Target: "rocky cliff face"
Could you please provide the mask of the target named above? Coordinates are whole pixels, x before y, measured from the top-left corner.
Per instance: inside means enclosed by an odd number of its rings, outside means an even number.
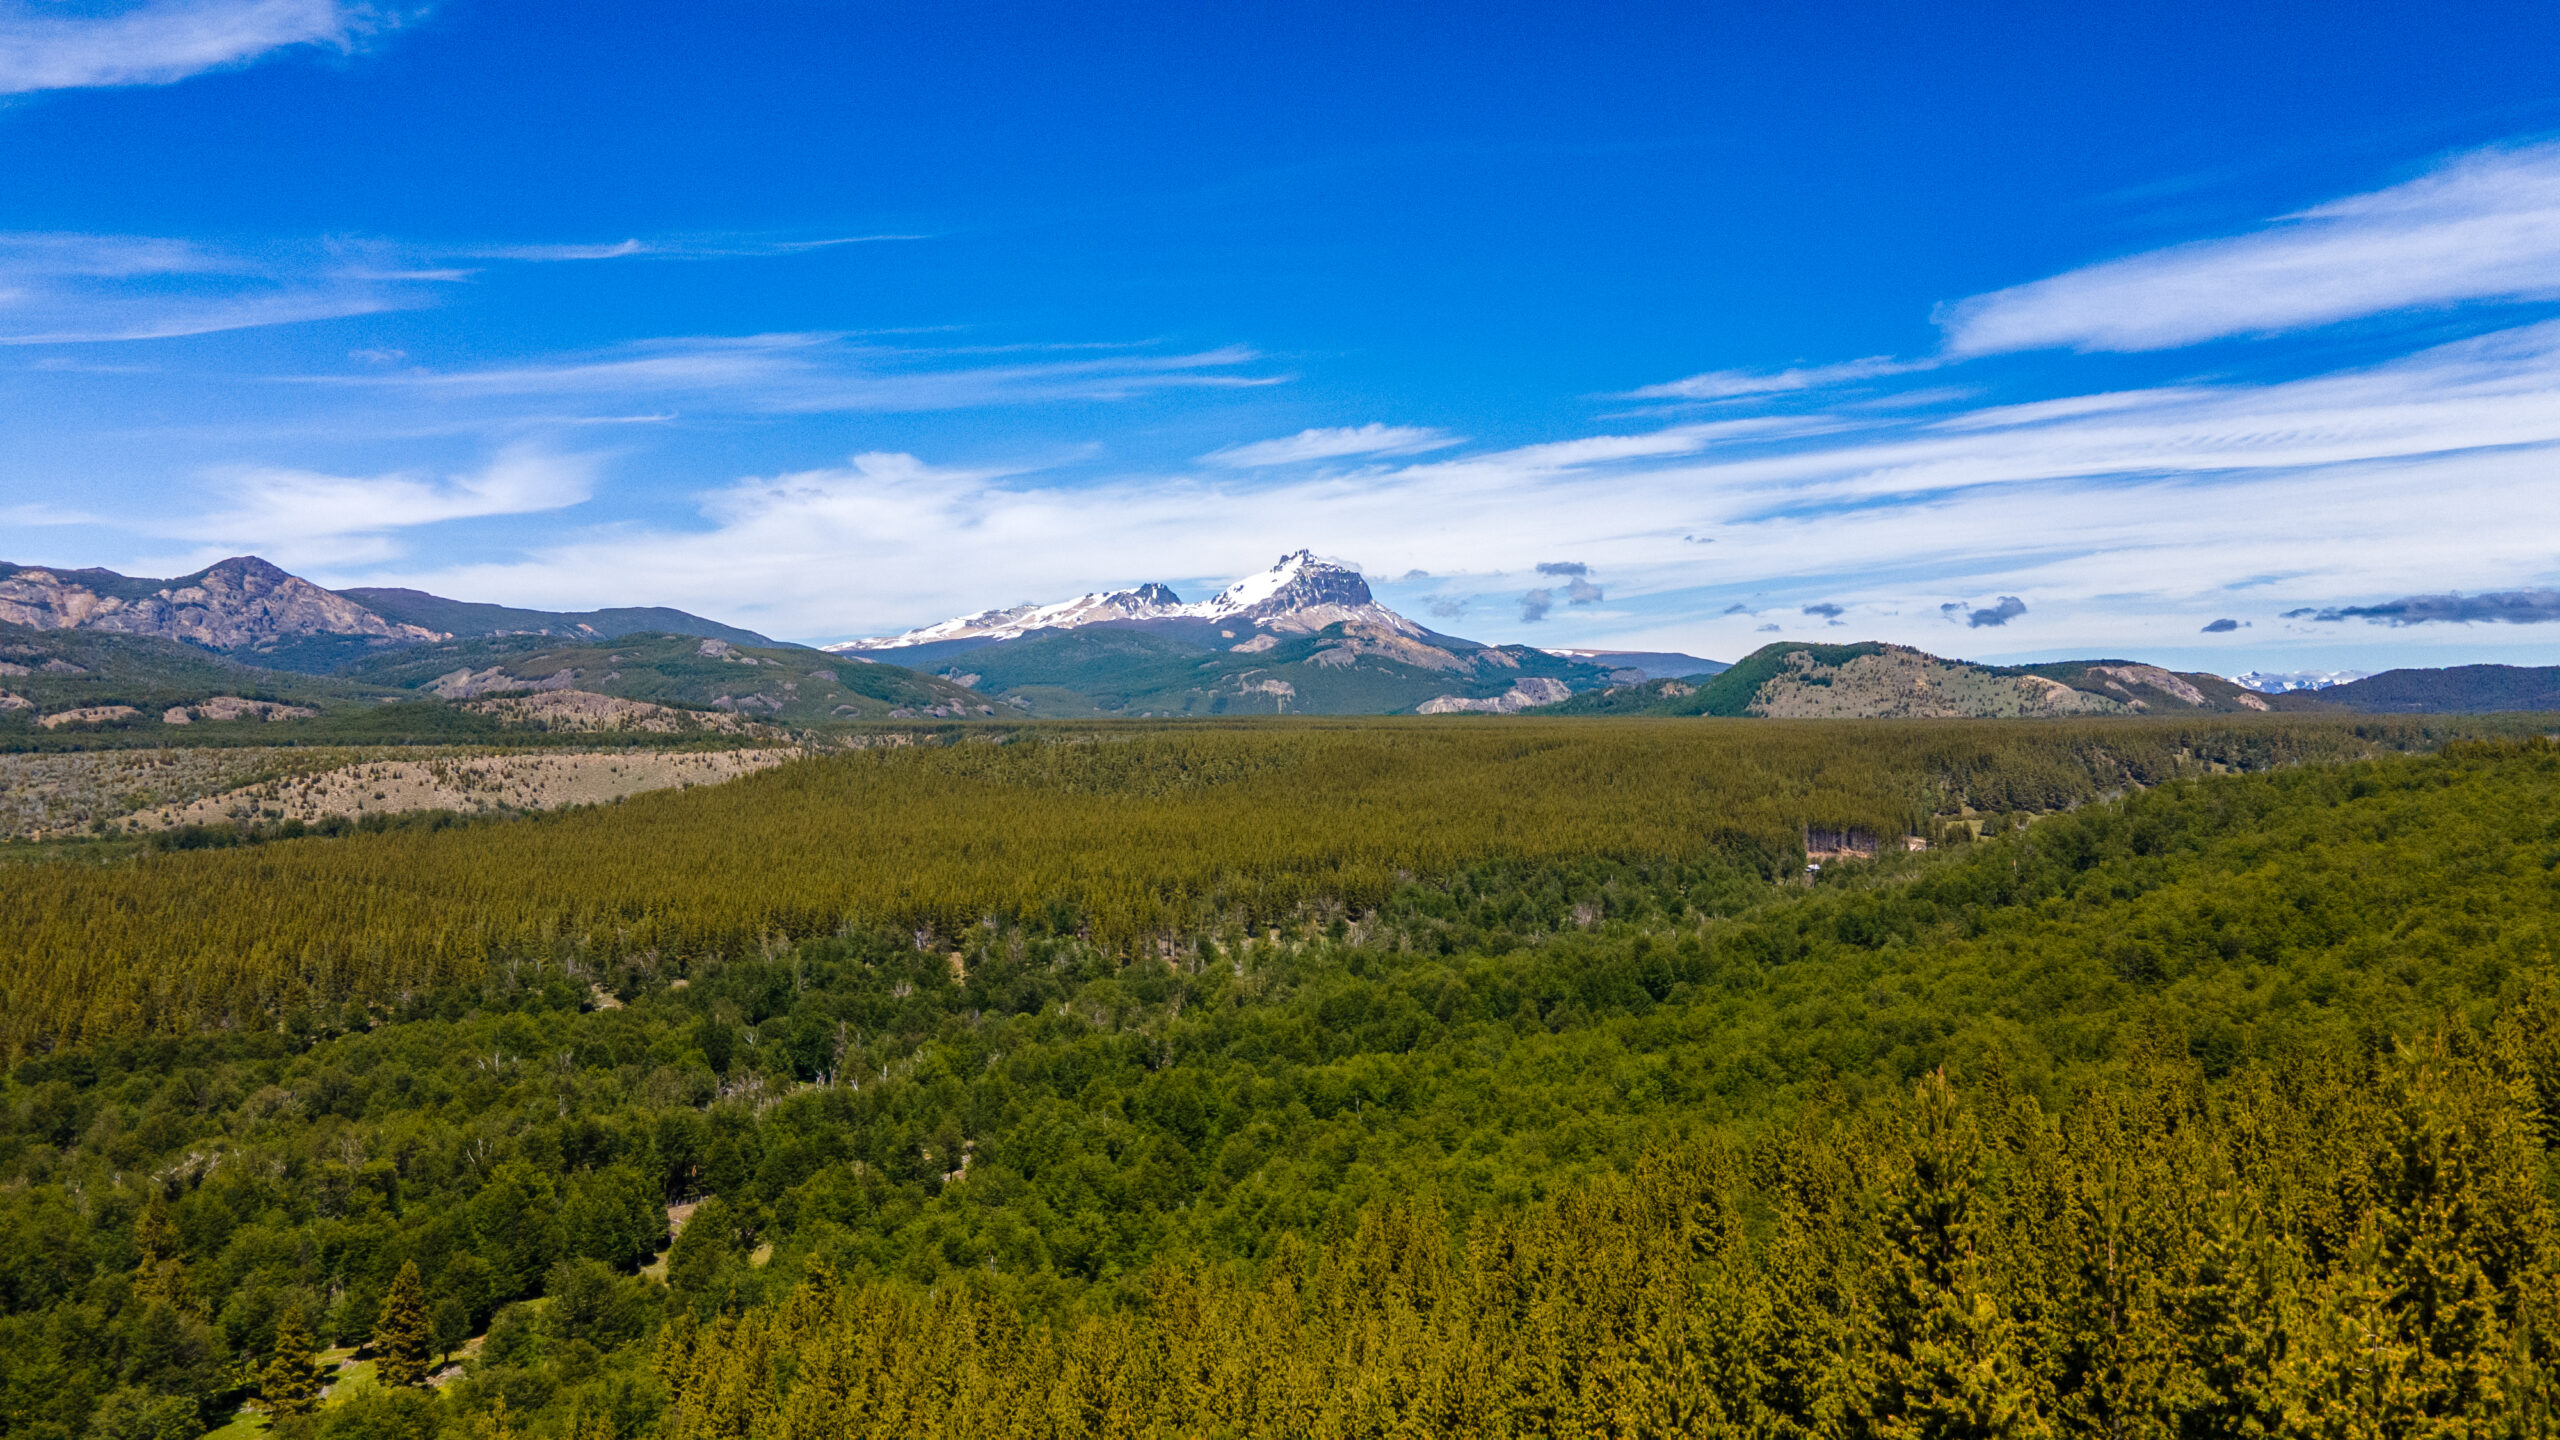
[[[236,557],[193,575],[165,581],[138,579],[100,570],[59,571],[28,567],[0,573],[0,621],[41,629],[86,629],[180,640],[218,649],[241,648],[288,638],[324,635],[369,637],[395,643],[443,639],[437,631],[389,621],[358,603],[314,585],[256,557]]]

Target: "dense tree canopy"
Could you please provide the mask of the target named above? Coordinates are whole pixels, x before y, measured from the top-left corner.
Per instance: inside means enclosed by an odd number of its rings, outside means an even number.
[[[2559,1045],[2549,960],[2560,893],[2560,752],[2539,743],[2181,779],[1933,854],[1828,864],[1815,880],[1732,853],[1475,855],[1351,905],[1322,895],[1274,918],[1232,911],[1137,944],[1005,911],[929,931],[859,925],[712,954],[521,954],[368,1009],[293,1009],[281,1024],[110,1034],[18,1060],[0,1093],[0,1430],[62,1438],[216,1419],[259,1391],[304,1313],[315,1345],[363,1346],[392,1313],[435,1354],[478,1336],[460,1379],[435,1390],[362,1389],[319,1412],[323,1435],[474,1433],[499,1413],[521,1434],[1170,1433],[2296,1434],[2528,1434],[2547,1427]]]

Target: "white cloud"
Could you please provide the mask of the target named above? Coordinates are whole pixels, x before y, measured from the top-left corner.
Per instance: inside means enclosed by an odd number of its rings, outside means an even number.
[[[592,495],[598,457],[560,454],[522,445],[503,451],[476,473],[443,477],[407,472],[365,476],[349,476],[275,467],[238,467],[211,476],[223,506],[209,514],[174,518],[174,533],[227,554],[254,551],[287,564],[337,565],[385,561],[399,554],[398,532],[448,521],[547,512],[578,504]]]
[[[2560,299],[2560,143],[2474,152],[2407,183],[2284,216],[2257,234],[2199,242],[2103,263],[1948,305],[1939,315],[1949,354],[1964,356],[2060,347],[2089,351],[2144,351],[2234,336],[2269,335],[2395,311],[2482,301]]]
[[[2020,598],[1997,640],[2006,654],[2051,647],[2118,653],[2183,644],[2216,615],[2255,619],[2260,644],[2282,644],[2282,610],[2460,588],[2531,588],[2554,578],[2548,538],[2560,528],[2560,321],[2445,346],[2385,364],[2278,384],[2191,385],[1923,420],[1862,414],[1800,417],[1801,425],[1685,426],[1283,480],[1214,469],[1092,482],[936,467],[907,455],[865,455],[842,467],[737,482],[705,496],[700,526],[576,533],[516,561],[398,577],[444,593],[543,604],[673,603],[803,639],[879,633],[995,605],[1157,578],[1190,592],[1265,567],[1283,547],[1361,554],[1376,574],[1426,571],[1444,607],[1474,600],[1500,640],[1524,573],[1561,552],[1610,577],[1610,620],[1585,620],[1560,605],[1544,625],[1577,624],[1559,643],[1645,641],[1728,658],[1755,641],[1749,625],[1818,600],[1855,609],[1865,634],[1946,648],[1942,603]],[[1755,594],[1762,616],[1715,617],[1730,600]],[[2239,607],[2233,585],[2276,572]]]
[[[1201,457],[1204,462],[1237,469],[1257,468],[1358,456],[1402,456],[1429,452],[1461,443],[1459,439],[1438,429],[1374,423],[1353,427],[1307,429],[1293,436],[1231,446]]]
[[[376,23],[369,8],[333,0],[156,0],[106,15],[47,13],[50,7],[18,0],[0,2],[0,95],[88,87],[166,84],[298,45],[324,45],[344,50]]]
[[[1627,392],[1624,399],[1709,401],[1833,388],[1862,381],[1934,368],[1935,361],[1907,362],[1884,356],[1768,372],[1729,370],[1708,372]]]

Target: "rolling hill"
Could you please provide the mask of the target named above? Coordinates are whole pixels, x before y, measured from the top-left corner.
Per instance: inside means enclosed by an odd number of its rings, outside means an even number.
[[[2486,713],[2500,711],[2560,711],[2560,667],[2520,667],[2501,665],[2474,665],[2434,669],[2397,669],[2313,692],[2323,704],[2371,713]]]
[[[1005,712],[957,684],[893,665],[865,664],[798,647],[739,645],[721,638],[632,633],[610,642],[564,644],[552,636],[523,635],[447,640],[380,655],[349,668],[346,679],[448,701],[475,702],[497,697],[552,697],[543,708],[560,709],[562,697],[583,696],[725,714],[770,724],[801,727],[856,720],[983,717]]]
[[[0,622],[45,631],[79,631],[184,642],[265,668],[322,675],[400,647],[456,637],[534,634],[604,640],[643,631],[725,639],[738,644],[773,645],[767,637],[662,606],[553,613],[457,601],[405,588],[330,591],[255,556],[239,556],[176,579],[141,578],[99,568],[73,569],[0,565]]]
[[[456,636],[540,635],[579,640],[610,640],[633,634],[648,633],[723,639],[738,645],[775,646],[780,643],[754,631],[727,625],[668,606],[622,607],[580,612],[553,612],[454,600],[412,589],[358,587],[335,592],[390,620]]]
[[[1653,680],[1576,697],[1540,711],[1554,713],[1863,718],[2044,717],[2093,714],[2261,712],[2323,708],[2308,694],[2261,696],[2218,676],[2186,674],[2127,660],[2076,661],[2012,667],[1973,664],[1879,642],[1824,646],[1782,641],[1762,648],[1713,677]]]

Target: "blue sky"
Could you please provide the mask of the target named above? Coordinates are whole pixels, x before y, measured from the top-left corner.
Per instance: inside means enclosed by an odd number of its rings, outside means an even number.
[[[2560,658],[2560,12],[2533,5],[1775,6],[1204,6],[351,4],[338,0],[0,0],[0,558],[165,574],[250,551],[331,584],[412,584],[465,598],[564,607],[665,602],[812,642],[899,629],[970,609],[1160,579],[1191,597],[1302,545],[1360,564],[1390,604],[1473,638],[1739,654],[1770,639],[1886,638],[1988,659],[2118,654],[2219,671]]]

